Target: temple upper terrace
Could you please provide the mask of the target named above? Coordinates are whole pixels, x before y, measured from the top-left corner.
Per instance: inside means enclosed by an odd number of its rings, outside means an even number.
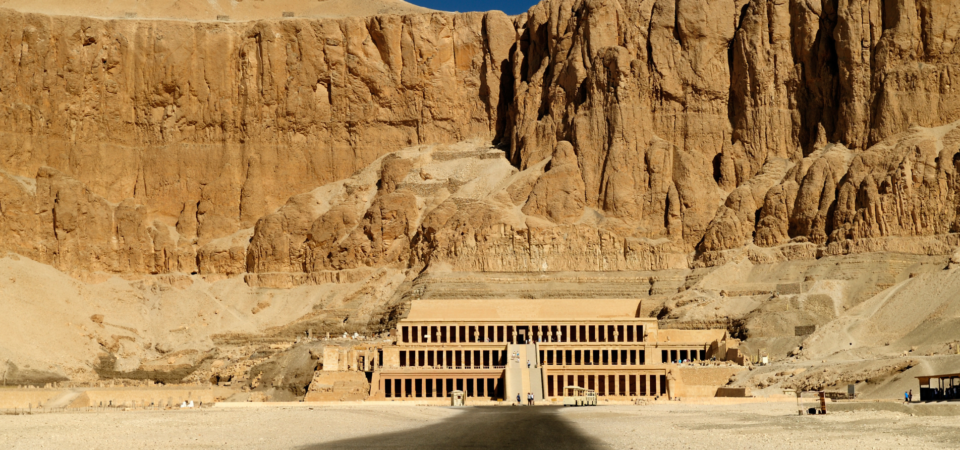
[[[647,332],[656,328],[656,319],[639,318],[639,301],[627,299],[582,300],[563,299],[559,300],[417,300],[408,316],[399,324],[397,332],[398,344],[497,344],[548,343],[560,344],[605,343],[637,343],[646,341]]]

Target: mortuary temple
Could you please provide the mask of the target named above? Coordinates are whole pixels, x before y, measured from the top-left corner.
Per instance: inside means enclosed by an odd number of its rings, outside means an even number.
[[[660,330],[656,318],[640,317],[640,299],[579,300],[575,299],[498,299],[440,300],[413,300],[406,315],[397,324],[394,344],[379,348],[355,367],[366,366],[370,372],[370,397],[374,399],[423,399],[447,397],[451,391],[463,391],[467,398],[512,401],[531,392],[537,400],[561,396],[563,386],[575,385],[594,390],[602,397],[635,397],[678,396],[681,380],[674,368],[706,362],[731,361],[738,365],[743,363],[736,339],[730,338],[725,330]],[[717,386],[709,386],[706,395],[712,396]]]

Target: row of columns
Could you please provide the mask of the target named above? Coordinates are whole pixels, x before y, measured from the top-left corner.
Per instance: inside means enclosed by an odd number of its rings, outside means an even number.
[[[503,387],[502,378],[487,377],[469,378],[460,377],[454,378],[419,377],[388,377],[380,380],[380,390],[386,398],[445,398],[454,390],[459,390],[464,392],[465,397],[482,397],[499,398]]]
[[[605,324],[603,325],[401,325],[398,330],[399,341],[403,343],[477,343],[482,342],[519,344],[526,339],[535,342],[644,342],[644,326],[636,324]],[[525,336],[521,337],[521,329],[525,332]]]
[[[400,350],[400,367],[480,367],[501,366],[506,350]]]
[[[702,349],[682,349],[668,350],[662,350],[661,363],[670,363],[681,362],[685,360],[690,361],[697,361],[706,359],[706,351]]]
[[[645,365],[645,351],[638,349],[549,349],[540,351],[540,360],[542,365]]]
[[[595,390],[600,396],[653,396],[667,394],[666,375],[626,374],[609,374],[595,373],[593,374],[583,374],[547,375],[547,396],[564,396],[563,389],[567,386],[576,386]]]

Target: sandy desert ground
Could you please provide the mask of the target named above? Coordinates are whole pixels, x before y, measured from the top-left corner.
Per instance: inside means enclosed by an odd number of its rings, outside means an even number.
[[[878,411],[835,412],[824,416],[797,416],[794,402],[721,406],[663,403],[642,406],[622,405],[591,408],[517,407],[460,408],[377,405],[333,407],[267,407],[154,412],[76,413],[0,417],[0,447],[11,449],[60,448],[94,449],[131,448],[193,449],[226,448],[284,449],[289,448],[512,448],[735,449],[796,449],[955,448],[960,445],[960,423],[955,416],[928,416],[924,407],[905,407],[904,412]]]

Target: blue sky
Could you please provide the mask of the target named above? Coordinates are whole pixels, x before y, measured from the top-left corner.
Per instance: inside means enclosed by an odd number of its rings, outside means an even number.
[[[446,11],[457,11],[461,12],[476,11],[500,10],[510,15],[515,15],[526,11],[532,6],[538,2],[538,0],[406,0],[407,2],[428,8]]]

